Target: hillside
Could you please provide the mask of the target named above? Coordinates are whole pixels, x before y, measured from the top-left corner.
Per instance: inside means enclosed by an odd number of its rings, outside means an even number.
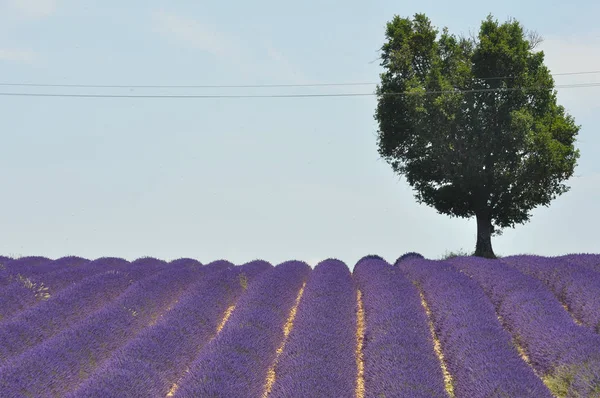
[[[557,257],[513,256],[495,260],[459,256],[445,261],[431,261],[411,253],[390,264],[376,256],[365,256],[351,270],[341,260],[329,259],[312,268],[302,261],[288,261],[276,266],[259,260],[236,266],[224,260],[204,264],[188,258],[168,262],[146,257],[132,262],[116,258],[85,259],[72,256],[54,260],[42,257],[0,258],[0,397],[470,397],[600,397],[600,255],[578,254]]]

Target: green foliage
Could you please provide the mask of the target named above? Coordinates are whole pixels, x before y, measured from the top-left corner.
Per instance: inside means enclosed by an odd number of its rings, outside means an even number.
[[[600,384],[593,384],[593,373],[589,369],[589,363],[584,363],[567,366],[562,365],[549,374],[543,377],[543,381],[553,395],[560,398],[575,397],[583,397],[571,388],[576,379],[579,379],[591,387],[589,391],[595,394],[589,396],[600,396]]]
[[[500,234],[502,229],[528,221],[534,208],[540,205],[548,206],[551,200],[569,190],[562,182],[572,176],[579,154],[573,144],[580,128],[557,101],[553,78],[544,63],[544,53],[534,51],[535,44],[517,21],[513,20],[500,24],[490,16],[482,22],[478,37],[470,39],[451,35],[445,27],[440,34],[424,14],[416,14],[413,19],[396,16],[386,26],[386,41],[381,49],[381,64],[384,68],[377,91],[378,99],[375,117],[379,124],[378,149],[381,156],[414,188],[417,201],[433,207],[440,213],[455,217],[469,218],[475,216],[481,221],[482,242],[492,234]]]

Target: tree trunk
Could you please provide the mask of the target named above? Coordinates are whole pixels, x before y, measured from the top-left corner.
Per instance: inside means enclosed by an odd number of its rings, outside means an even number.
[[[477,240],[476,245],[475,256],[495,259],[496,257],[493,251],[491,241],[492,225],[491,220],[487,214],[485,212],[476,214],[477,224]]]

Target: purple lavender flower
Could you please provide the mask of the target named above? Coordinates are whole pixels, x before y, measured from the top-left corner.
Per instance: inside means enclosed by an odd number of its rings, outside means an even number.
[[[354,276],[362,293],[365,315],[364,358],[365,397],[408,397],[419,398],[446,397],[443,375],[439,361],[434,351],[434,343],[429,329],[427,317],[423,309],[418,291],[397,267],[392,267],[384,260],[362,258],[354,268]]]
[[[168,264],[168,263],[163,260],[158,259],[151,257],[143,257],[135,260],[131,263],[134,265],[152,266],[155,267],[164,266]]]
[[[531,369],[519,356],[517,349],[512,345],[511,336],[502,327],[498,320],[494,307],[481,288],[467,276],[459,272],[447,263],[418,259],[408,259],[399,263],[399,267],[409,278],[420,286],[430,311],[436,334],[438,336],[449,374],[453,379],[454,392],[460,397],[477,397],[498,396],[521,397],[551,397],[549,391]]]
[[[122,258],[112,257],[102,257],[92,261],[87,265],[89,266],[93,266],[96,264],[100,264],[105,267],[117,268],[118,267],[124,267],[132,263]]]
[[[551,258],[536,256],[513,256],[503,258],[502,262],[511,265],[526,274],[541,280],[567,308],[573,314],[576,319],[600,334],[600,276],[597,272],[572,264],[565,260],[557,258]]]
[[[215,334],[218,327],[224,316],[247,286],[241,282],[240,275],[244,275],[244,281],[251,284],[254,279],[272,266],[265,262],[252,262],[240,267],[223,269],[218,263],[203,268],[205,274],[200,281],[188,288],[171,310],[155,324],[145,329],[138,336],[116,352],[106,364],[76,391],[67,396],[72,397],[109,397],[166,396],[191,362],[198,355],[202,348]]]
[[[419,253],[415,252],[408,252],[402,255],[395,261],[394,266],[396,266],[402,261],[409,258],[418,258],[422,259],[425,258]]]
[[[124,291],[131,284],[125,276],[117,271],[108,271],[102,274],[91,277],[82,282],[64,290],[49,300],[20,313],[8,321],[0,323],[0,366],[4,365],[11,359],[40,343],[88,316],[113,300]]]
[[[75,256],[66,256],[52,261],[52,266],[61,267],[79,267],[84,266],[90,262],[90,260],[81,257]]]
[[[180,259],[172,260],[169,264],[172,266],[202,266],[202,264],[198,261],[194,259],[186,258],[178,258]]]
[[[37,397],[63,396],[75,389],[93,373],[113,352],[146,327],[153,317],[161,314],[182,293],[185,288],[196,280],[200,274],[197,270],[187,268],[172,270],[166,270],[137,282],[114,302],[75,325],[47,340],[0,368],[0,396],[30,395]]]
[[[40,256],[25,256],[27,257],[22,257],[15,259],[9,264],[11,268],[18,272],[18,268],[35,268],[46,264],[52,262],[52,260],[46,257]]]
[[[541,376],[547,379],[549,385],[563,384],[567,396],[594,396],[600,388],[600,336],[585,327],[577,325],[546,286],[541,281],[522,273],[498,260],[490,260],[472,257],[460,257],[448,261],[454,266],[477,282],[484,290],[495,306],[497,311],[516,340],[528,356],[531,364]]]
[[[0,271],[0,288],[4,287],[14,282],[18,274],[27,277],[54,271],[63,267],[64,265],[59,263],[52,265],[53,261],[45,257],[33,256],[22,257],[21,258],[3,262]]]
[[[568,261],[570,263],[587,268],[588,269],[598,272],[600,272],[600,254],[571,254],[558,257],[557,258]]]
[[[126,263],[117,271],[106,271],[82,280],[35,306],[16,314],[11,319],[0,324],[0,365],[42,342],[50,337],[82,320],[115,299],[129,287],[133,282],[156,273],[160,268],[149,267],[142,264],[132,264]],[[85,269],[95,270],[108,269],[103,264],[103,260],[97,260]],[[114,263],[108,259],[109,264]]]
[[[53,295],[70,286],[75,283],[102,272],[106,272],[106,267],[92,266],[78,266],[74,268],[72,262],[58,270],[42,274],[38,274],[28,277],[18,274],[13,283],[0,290],[0,322],[8,319],[14,314],[37,304],[41,301],[49,299]]]
[[[357,294],[351,274],[347,266],[339,260],[330,259],[320,262],[311,273],[298,307],[291,332],[274,369],[275,380],[269,397],[350,397],[354,395],[357,372],[355,352],[356,348],[356,322]]]
[[[369,260],[378,260],[385,261],[381,256],[377,255],[370,254],[370,255],[363,256],[357,263],[357,264],[362,261]]]
[[[269,368],[275,359],[277,349],[283,340],[284,334],[283,328],[300,290],[307,278],[311,269],[305,262],[289,261],[261,274],[240,298],[232,315],[219,334],[207,344],[179,384],[179,388],[175,393],[175,397],[261,397]]]
[[[204,265],[187,257],[168,262],[148,257],[131,262],[109,257],[92,261],[72,256],[51,260],[44,257],[0,258],[0,334],[0,397],[98,397],[181,396],[259,397],[269,390],[269,397],[319,396],[412,397],[445,397],[444,378],[459,397],[550,397],[549,389],[557,396],[598,396],[600,392],[600,336],[592,330],[600,325],[600,255],[574,254],[559,257],[513,256],[498,260],[460,257],[445,261],[427,261],[417,253],[406,253],[391,266],[377,254],[363,257],[354,268],[354,278],[343,262],[330,259],[322,262],[312,271],[304,262],[290,261],[274,267],[260,259],[237,267],[223,259]],[[561,303],[584,325],[576,324]]]

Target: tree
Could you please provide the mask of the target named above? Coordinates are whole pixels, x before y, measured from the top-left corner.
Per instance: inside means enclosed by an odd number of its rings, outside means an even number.
[[[417,201],[433,207],[440,213],[453,217],[476,218],[477,224],[476,256],[495,258],[490,236],[500,234],[502,229],[529,221],[532,209],[540,205],[549,206],[550,201],[570,189],[561,182],[572,176],[580,153],[573,145],[580,128],[557,101],[553,78],[545,65],[543,52],[533,50],[541,39],[536,33],[525,32],[519,21],[511,20],[501,24],[490,15],[482,22],[478,36],[473,38],[457,37],[444,28],[440,36],[424,14],[416,14],[413,19],[396,16],[387,24],[385,44],[381,47],[381,65],[384,69],[377,90],[378,101],[375,116],[378,123],[378,152],[413,188]]]

